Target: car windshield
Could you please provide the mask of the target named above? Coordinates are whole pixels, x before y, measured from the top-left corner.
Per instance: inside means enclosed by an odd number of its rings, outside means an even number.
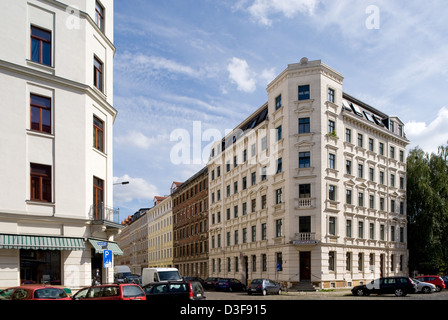
[[[250,283],[253,284],[261,284],[263,280],[261,279],[255,279]]]
[[[34,292],[34,298],[41,299],[59,299],[67,297],[67,296],[66,292],[62,289],[54,288],[45,288],[43,289],[39,289]]]
[[[160,281],[175,280],[179,280],[181,279],[179,275],[178,271],[160,271],[158,272]]]
[[[123,286],[123,297],[136,297],[145,296],[145,294],[139,286],[131,285],[132,286],[127,285],[129,286]]]

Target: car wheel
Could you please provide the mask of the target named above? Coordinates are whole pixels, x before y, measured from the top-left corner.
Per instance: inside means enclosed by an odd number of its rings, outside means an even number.
[[[406,294],[403,289],[396,289],[395,292],[395,296],[400,297],[406,296]]]
[[[233,291],[232,287],[229,287],[229,292],[232,292]]]
[[[265,288],[262,292],[263,296],[266,296],[267,294],[267,292]]]
[[[250,291],[246,292],[249,294],[247,295],[252,295],[252,292]]]
[[[365,294],[365,293],[363,289],[359,289],[356,291],[356,295],[359,296],[364,296]]]
[[[440,292],[442,289],[440,286],[436,286],[436,292]]]
[[[430,293],[431,291],[432,290],[428,287],[423,287],[422,292],[425,293]]]

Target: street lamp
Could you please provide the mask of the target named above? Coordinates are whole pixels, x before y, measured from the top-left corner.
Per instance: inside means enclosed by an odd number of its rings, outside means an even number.
[[[113,183],[113,185],[125,185],[129,184],[129,181],[125,181],[123,182],[117,183]]]

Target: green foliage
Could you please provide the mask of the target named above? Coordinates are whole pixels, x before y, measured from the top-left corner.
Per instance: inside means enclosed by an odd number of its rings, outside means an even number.
[[[438,153],[429,155],[418,147],[410,151],[407,160],[407,206],[408,228],[408,246],[410,254],[409,266],[410,271],[417,270],[421,273],[448,273],[448,160],[448,146],[441,146]]]

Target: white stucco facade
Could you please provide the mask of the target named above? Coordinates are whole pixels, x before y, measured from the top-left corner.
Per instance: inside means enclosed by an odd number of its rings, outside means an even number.
[[[51,250],[60,252],[60,272],[42,271],[34,282],[50,278],[46,273],[52,273],[51,280],[68,286],[77,287],[91,284],[92,246],[88,239],[110,241],[120,228],[113,221],[113,166],[113,125],[117,112],[113,106],[113,60],[115,49],[113,42],[113,0],[90,1],[84,0],[72,0],[69,4],[59,1],[16,0],[0,2],[0,19],[3,30],[0,36],[2,47],[0,54],[0,103],[3,115],[0,119],[1,134],[0,139],[2,177],[5,182],[0,188],[0,235],[35,236],[34,241],[46,237],[82,239],[85,247],[74,250],[56,248]],[[0,287],[17,285],[26,280],[23,254],[23,250],[34,250],[17,245],[13,248],[6,248],[9,243],[0,243]],[[33,107],[32,98],[44,97],[50,106],[40,121],[45,123],[45,130],[36,129],[36,110],[45,110]],[[102,62],[101,86],[95,87],[94,73],[94,58]],[[33,45],[33,27],[48,37],[46,46],[39,47],[39,37]],[[101,205],[95,204],[94,178],[101,182]],[[102,135],[95,146],[94,117],[102,123]],[[96,18],[96,4],[102,7],[102,23],[99,28]],[[44,178],[33,172],[33,164],[47,170]],[[106,268],[103,272],[103,279],[110,278],[112,271]],[[43,199],[35,199],[41,188],[46,190]],[[39,179],[45,179],[46,187],[35,187]],[[35,58],[43,55],[50,60],[43,63]],[[93,214],[99,210],[103,215],[97,217]],[[48,250],[36,245],[35,250]]]
[[[294,286],[307,281],[321,288],[348,287],[382,276],[395,275],[407,275],[406,212],[405,208],[406,148],[409,142],[405,136],[403,123],[396,117],[389,116],[343,92],[343,75],[319,61],[309,61],[305,58],[298,63],[291,64],[267,86],[268,102],[238,125],[224,140],[214,144],[209,162],[210,277],[233,277],[248,283],[255,278],[267,277]]]

